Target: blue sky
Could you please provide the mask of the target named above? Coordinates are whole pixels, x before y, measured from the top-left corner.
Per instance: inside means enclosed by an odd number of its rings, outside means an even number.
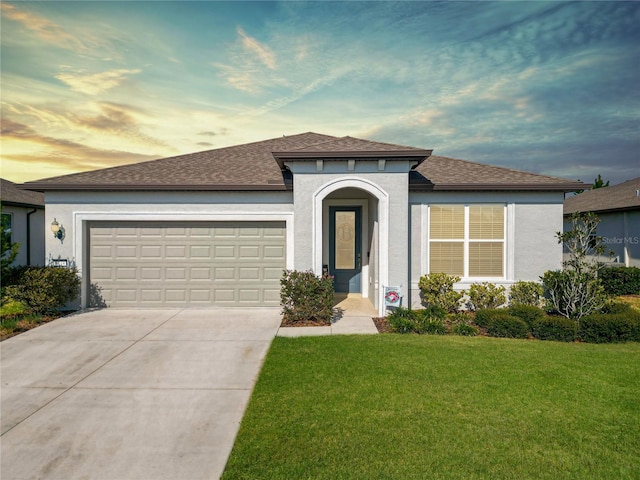
[[[640,175],[640,2],[151,2],[8,2],[1,3],[2,177],[18,182],[169,156],[310,131],[339,136],[346,135],[431,149],[437,154],[591,182],[599,173],[614,184]]]

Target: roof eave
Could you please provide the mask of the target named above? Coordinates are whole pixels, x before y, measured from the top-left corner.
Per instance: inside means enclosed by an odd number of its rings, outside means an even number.
[[[2,205],[5,206],[17,207],[26,208],[32,208],[43,209],[46,207],[42,204],[27,203],[21,202],[9,201],[1,200]]]
[[[417,191],[547,191],[570,192],[582,189],[584,186],[580,183],[570,182],[572,183],[544,184],[508,183],[496,184],[418,184],[410,184],[410,190]]]
[[[104,184],[100,185],[92,184],[47,184],[29,183],[29,189],[42,192],[51,191],[283,191],[290,190],[286,184],[250,185],[227,184],[219,185],[169,185],[165,184],[157,185],[125,184],[113,185],[115,184]]]

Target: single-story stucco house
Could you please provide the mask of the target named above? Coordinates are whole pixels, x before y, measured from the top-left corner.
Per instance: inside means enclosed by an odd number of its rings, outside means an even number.
[[[607,249],[613,252],[613,257],[606,260],[621,266],[631,266],[640,267],[640,177],[638,177],[613,186],[600,188],[584,192],[567,198],[564,204],[565,230],[571,228],[570,216],[575,213],[594,212],[600,220],[595,234],[601,237]]]
[[[11,231],[11,241],[20,244],[19,252],[12,265],[26,265],[39,266],[45,264],[45,242],[44,231],[45,213],[44,194],[37,192],[20,189],[15,183],[5,179],[0,179],[0,201],[2,205],[2,223],[6,231]]]
[[[47,235],[47,254],[76,265],[83,277],[82,307],[89,305],[96,291],[110,306],[278,306],[282,269],[326,271],[335,276],[336,291],[362,294],[383,314],[385,287],[400,287],[404,305],[419,303],[418,279],[427,272],[445,272],[461,276],[460,289],[480,280],[508,286],[517,280],[538,280],[543,271],[560,268],[563,252],[554,235],[561,230],[564,193],[585,187],[579,182],[431,155],[433,151],[354,138],[306,133],[129,165],[29,182],[23,186],[46,194],[47,223],[56,219],[65,232],[64,240]]]

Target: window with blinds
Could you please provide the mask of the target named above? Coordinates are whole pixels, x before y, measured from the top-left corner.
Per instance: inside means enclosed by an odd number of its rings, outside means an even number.
[[[477,205],[433,205],[429,207],[429,271],[445,273],[462,277],[504,277],[505,225],[505,206],[492,204]]]

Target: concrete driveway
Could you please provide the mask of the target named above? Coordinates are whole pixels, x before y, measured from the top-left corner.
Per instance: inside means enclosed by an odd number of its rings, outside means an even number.
[[[222,473],[266,352],[278,329],[280,318],[278,309],[186,309],[138,310],[104,309],[59,319],[1,343],[1,478],[5,480],[37,478],[56,479],[216,479]]]

